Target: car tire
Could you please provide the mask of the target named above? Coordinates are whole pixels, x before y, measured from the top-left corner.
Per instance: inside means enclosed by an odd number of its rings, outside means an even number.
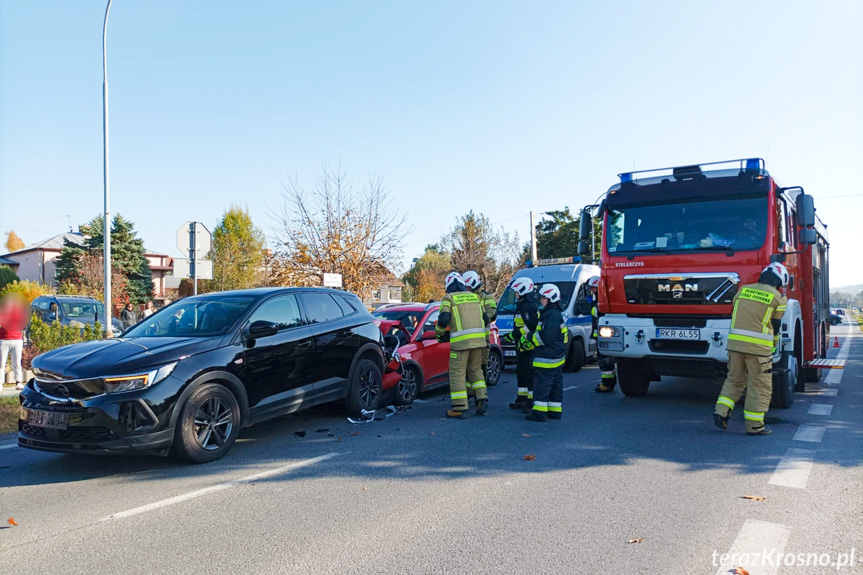
[[[201,386],[193,392],[183,406],[177,421],[172,452],[175,457],[184,461],[196,463],[205,463],[219,459],[227,453],[234,443],[239,432],[241,421],[240,406],[234,394],[224,386],[216,383],[209,383]]]
[[[490,349],[485,375],[486,387],[494,387],[499,383],[502,369],[503,369],[503,360],[501,355],[496,349]]]
[[[402,406],[411,404],[418,397],[421,386],[421,376],[418,369],[412,366],[408,366],[403,368],[403,374],[402,378],[393,389],[393,398],[394,404]]]
[[[363,410],[372,411],[378,409],[382,393],[382,378],[380,369],[374,361],[367,359],[360,359],[353,367],[349,380],[348,394],[345,400],[346,410],[352,415],[360,415]]]
[[[585,364],[586,357],[584,347],[581,341],[576,339],[571,342],[566,358],[566,361],[563,368],[565,372],[579,372]]]
[[[626,361],[618,361],[616,366],[617,378],[621,391],[627,396],[634,397],[644,396],[648,391],[651,381],[651,374],[641,372],[638,362]]]
[[[791,352],[783,352],[782,356],[775,366],[775,371],[772,378],[772,392],[770,406],[780,408],[788,408],[793,405],[795,397],[795,391],[797,387],[799,373],[797,363],[797,359]]]

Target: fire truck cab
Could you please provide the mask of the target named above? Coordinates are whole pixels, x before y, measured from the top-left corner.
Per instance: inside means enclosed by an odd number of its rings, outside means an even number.
[[[663,375],[712,378],[725,376],[727,360],[726,344],[730,326],[734,297],[741,285],[757,282],[762,269],[775,260],[785,263],[792,278],[785,292],[789,302],[781,326],[781,343],[775,351],[773,405],[784,408],[793,404],[795,391],[804,391],[806,381],[819,379],[818,358],[826,357],[829,330],[828,241],[826,227],[815,215],[814,200],[799,187],[781,188],[769,174],[762,159],[745,159],[732,161],[619,174],[620,181],[610,188],[599,205],[583,209],[581,230],[592,230],[593,210],[602,220],[599,346],[600,353],[615,357],[619,384],[625,395],[640,396]],[[592,251],[585,240],[578,250],[584,255]]]

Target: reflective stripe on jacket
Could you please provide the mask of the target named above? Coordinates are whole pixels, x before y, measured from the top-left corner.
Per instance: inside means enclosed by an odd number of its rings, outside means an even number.
[[[486,329],[479,297],[474,293],[467,291],[458,291],[460,292],[447,293],[441,301],[439,321],[436,331],[440,333],[448,326],[450,330],[450,340],[451,349],[455,351],[486,347]],[[441,325],[440,318],[446,315],[450,316],[449,321]]]
[[[533,367],[540,368],[555,368],[564,365],[567,348],[568,333],[559,304],[549,304],[541,313],[536,332],[532,336],[532,341],[536,346],[533,363]]]
[[[780,333],[774,333],[773,320],[781,320],[787,305],[787,299],[772,286],[760,283],[742,286],[735,298],[727,349],[733,351],[760,356],[770,356],[778,343]]]

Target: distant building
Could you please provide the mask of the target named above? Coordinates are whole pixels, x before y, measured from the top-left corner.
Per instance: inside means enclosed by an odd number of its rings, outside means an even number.
[[[66,242],[84,247],[86,236],[78,231],[63,233],[13,252],[0,256],[0,265],[8,265],[12,267],[20,279],[55,286],[56,282],[56,259],[60,254]],[[145,249],[145,256],[150,264],[155,298],[160,300],[165,297],[166,279],[172,272],[174,259],[169,256]]]

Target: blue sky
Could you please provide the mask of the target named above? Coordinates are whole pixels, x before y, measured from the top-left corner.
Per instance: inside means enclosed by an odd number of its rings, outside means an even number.
[[[590,203],[624,171],[761,155],[782,185],[802,185],[815,196],[819,215],[828,223],[832,245],[832,285],[863,284],[858,237],[863,198],[859,174],[863,152],[863,4],[854,0],[813,2],[402,2],[174,1],[114,0],[109,26],[109,58],[112,210],[133,220],[149,248],[176,255],[175,230],[187,219],[213,224],[232,202],[247,205],[257,223],[269,232],[268,207],[280,204],[281,180],[294,173],[307,186],[325,162],[341,163],[359,186],[371,174],[381,174],[413,229],[404,246],[407,261],[453,225],[456,217],[472,208],[527,239],[529,213]],[[0,1],[0,233],[13,228],[29,243],[65,230],[67,213],[76,227],[102,210],[101,115],[101,29],[105,1]]]

